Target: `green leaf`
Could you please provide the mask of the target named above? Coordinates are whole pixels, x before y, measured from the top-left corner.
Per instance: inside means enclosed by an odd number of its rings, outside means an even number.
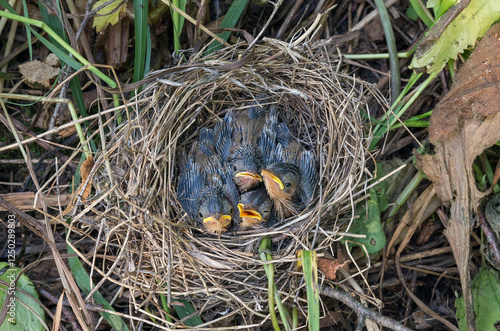
[[[0,79],[18,79],[22,77],[19,74],[13,73],[0,72]]]
[[[413,69],[421,71],[425,70],[428,74],[440,72],[450,59],[456,59],[459,53],[463,52],[464,49],[475,44],[476,40],[484,34],[494,22],[500,19],[500,1],[494,0],[471,0],[469,4],[465,9],[461,10],[459,3],[452,7],[445,15],[441,17],[431,29],[418,47],[416,51],[410,67]],[[450,22],[447,21],[455,16],[457,16]]]
[[[44,325],[45,320],[44,309],[34,300],[25,294],[20,292],[21,290],[32,296],[39,301],[39,297],[33,284],[29,278],[23,274],[19,279],[16,285],[14,282],[17,276],[20,272],[20,268],[10,267],[8,263],[0,262],[0,279],[10,285],[9,287],[0,285],[0,307],[6,304],[8,308],[6,317],[4,321],[0,326],[0,331],[22,331],[27,330],[40,331],[45,330]],[[10,296],[9,302],[5,302],[9,291],[14,292],[14,283],[16,286],[15,295]],[[41,318],[40,320],[37,316]]]
[[[343,242],[348,239],[360,245],[364,245],[366,248],[369,254],[376,254],[386,245],[386,237],[382,226],[380,217],[382,212],[388,209],[389,205],[387,197],[387,182],[384,180],[379,183],[369,190],[370,196],[367,201],[360,203],[357,207],[357,212],[360,218],[354,221],[349,232],[355,234],[364,234],[366,238],[354,238],[356,239],[346,238],[341,241]],[[383,165],[380,161],[377,165],[376,177],[372,180],[376,181],[385,176]]]
[[[312,251],[304,250],[299,250],[297,255],[301,259],[303,272],[306,284],[306,290],[308,306],[308,322],[309,330],[319,330],[320,325],[319,318],[320,314],[319,301],[319,296],[317,263],[316,252]]]
[[[474,172],[476,179],[477,185],[479,190],[484,191],[487,187],[486,175],[483,174],[481,168],[475,163],[474,162],[473,167]]]
[[[380,202],[377,195],[382,193],[382,189],[377,193],[376,187],[369,189],[370,196],[368,200],[358,205],[357,211],[359,215],[359,219],[355,220],[350,228],[349,233],[358,234],[362,234],[366,236],[365,238],[351,238],[345,237],[341,242],[348,240],[352,241],[356,244],[363,245],[369,254],[376,254],[386,245],[386,238],[380,219],[381,211],[380,206]],[[385,202],[382,200],[382,206],[385,207]]]
[[[430,18],[427,13],[422,6],[421,2],[417,0],[409,0],[412,8],[416,14],[428,27],[432,26],[434,20]]]
[[[90,278],[80,261],[77,257],[69,257],[68,260],[70,266],[76,282],[79,288],[87,295],[90,293],[91,287],[90,282]],[[100,313],[102,317],[112,326],[114,330],[123,331],[127,331],[129,330],[127,326],[121,317],[115,314],[104,312]],[[99,291],[95,291],[93,295],[94,302],[99,305],[102,305],[105,310],[114,311],[114,309],[100,293]],[[68,254],[73,255],[77,255],[70,245],[67,245]]]
[[[476,325],[478,330],[485,331],[494,331],[499,329],[500,323],[500,281],[498,272],[492,269],[482,267],[472,282],[472,290],[474,306],[474,311],[476,315]],[[459,321],[460,331],[468,330],[466,321],[464,299],[461,297],[456,299],[455,305],[457,310],[456,315]]]
[[[407,9],[405,13],[407,17],[416,22],[419,17],[413,6],[410,4]]]
[[[178,304],[172,303],[172,305],[180,319],[181,319],[192,314],[196,311],[194,307],[187,301],[183,299],[177,299],[176,301],[181,303],[182,304]],[[182,322],[188,326],[194,327],[203,324],[203,323],[202,319],[198,316],[196,315]]]
[[[248,1],[249,0],[236,0],[232,2],[232,3],[223,19],[221,23],[220,28],[234,28],[239,20]],[[219,42],[215,41],[208,47],[207,55],[223,47]],[[228,40],[231,33],[230,30],[217,35],[225,41]]]
[[[427,8],[432,8],[436,19],[440,18],[447,10],[457,2],[456,0],[430,0],[426,3]]]
[[[148,34],[147,22],[148,14],[148,0],[136,0],[134,1],[135,43],[135,49],[134,70],[133,81],[135,82],[139,81],[144,78],[145,62],[146,51],[147,43],[147,39],[151,37]]]
[[[177,12],[175,11],[171,11],[172,21],[173,21],[174,33],[174,47],[175,51],[181,50],[180,35],[181,35],[184,22],[185,18]],[[173,0],[173,4],[183,11],[184,12],[185,12],[186,4],[187,0]]]
[[[278,290],[276,284],[274,280],[274,268],[273,263],[263,265],[266,275],[268,279],[268,291],[269,311],[274,330],[279,331],[280,329],[275,312],[275,302],[278,309],[283,324],[286,331],[292,331],[289,322],[290,318],[290,314],[283,304]],[[264,237],[261,241],[259,248],[259,255],[262,261],[272,261],[271,249],[272,245],[269,237]]]
[[[387,197],[387,182],[388,181],[384,180],[379,183],[372,188],[375,190],[380,211],[383,212],[389,207],[389,203]],[[376,181],[384,177],[385,176],[385,172],[382,164],[381,163],[377,163],[377,172],[376,176],[374,180]]]

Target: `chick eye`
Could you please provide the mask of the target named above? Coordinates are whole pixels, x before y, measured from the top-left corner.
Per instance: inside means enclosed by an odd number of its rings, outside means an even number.
[[[233,169],[235,172],[239,170],[238,169],[237,166],[233,166]]]
[[[203,215],[200,211],[199,216],[201,218],[203,218]]]
[[[291,183],[289,182],[285,182],[285,184],[283,184],[287,187],[290,187],[291,185]]]
[[[229,214],[232,214],[233,212],[233,208],[231,208],[230,207]]]

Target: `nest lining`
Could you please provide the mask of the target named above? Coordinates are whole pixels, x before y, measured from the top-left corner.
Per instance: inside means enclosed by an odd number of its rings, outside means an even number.
[[[218,71],[215,66],[207,67],[191,65],[182,70],[167,74],[147,86],[137,98],[137,103],[121,116],[127,120],[110,139],[107,156],[98,158],[97,165],[107,160],[114,170],[112,181],[103,165],[99,173],[97,194],[102,194],[111,182],[117,183],[117,188],[111,191],[99,207],[85,217],[95,219],[98,225],[103,218],[109,230],[107,234],[108,254],[115,255],[122,249],[122,262],[113,271],[117,282],[135,292],[148,293],[147,300],[133,300],[137,308],[157,301],[153,294],[164,293],[171,299],[187,297],[208,322],[223,312],[227,323],[237,317],[241,325],[262,321],[267,315],[267,282],[262,263],[257,254],[258,244],[264,235],[272,239],[276,283],[286,305],[302,308],[306,304],[299,292],[300,275],[295,272],[295,254],[298,249],[312,249],[334,255],[333,244],[340,239],[339,231],[346,232],[350,223],[354,200],[368,180],[365,168],[370,137],[365,128],[361,112],[368,112],[367,96],[377,94],[369,84],[335,71],[335,63],[320,60],[320,55],[295,57],[287,53],[265,62],[281,50],[271,44],[255,47],[253,60],[242,67],[229,71]],[[248,108],[264,97],[262,105],[277,105],[280,121],[286,122],[294,135],[306,149],[314,152],[320,177],[319,197],[299,215],[279,222],[270,228],[217,235],[207,233],[189,222],[176,197],[176,190],[182,156],[198,138],[199,127],[214,127],[227,110]],[[227,63],[243,51],[235,45],[215,55],[212,63]]]

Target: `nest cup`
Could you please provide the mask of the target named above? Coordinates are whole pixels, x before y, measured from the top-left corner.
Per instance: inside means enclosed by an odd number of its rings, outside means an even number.
[[[263,321],[268,314],[267,278],[258,251],[259,243],[263,236],[271,237],[275,272],[275,281],[285,305],[297,307],[306,314],[305,294],[298,288],[302,276],[296,271],[295,256],[297,249],[309,249],[334,255],[333,245],[348,228],[353,218],[352,213],[354,201],[363,196],[363,188],[369,179],[365,170],[370,139],[361,113],[368,113],[368,99],[378,95],[370,85],[336,71],[337,64],[324,60],[321,48],[313,55],[267,45],[255,46],[250,62],[229,70],[219,70],[220,66],[235,61],[244,49],[234,46],[219,52],[203,62],[195,58],[184,68],[156,72],[157,81],[151,82],[121,116],[125,121],[109,140],[107,153],[96,160],[100,166],[96,194],[101,195],[108,189],[106,199],[87,216],[106,226],[106,255],[118,255],[120,261],[111,267],[114,280],[132,291],[131,299],[137,309],[158,305],[158,293],[165,294],[171,303],[182,298],[190,301],[202,319],[215,325],[248,325]],[[257,104],[277,107],[279,120],[285,122],[304,148],[313,151],[320,179],[317,198],[300,214],[278,222],[271,227],[258,230],[210,234],[189,222],[177,199],[176,190],[184,154],[197,139],[200,127],[214,127],[229,109],[244,109]],[[111,172],[103,165],[109,161]]]

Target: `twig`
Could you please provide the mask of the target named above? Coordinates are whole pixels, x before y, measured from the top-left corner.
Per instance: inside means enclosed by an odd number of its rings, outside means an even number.
[[[406,327],[399,322],[369,309],[354,299],[346,292],[322,285],[320,288],[320,293],[329,297],[334,298],[342,302],[354,310],[357,314],[374,321],[383,326],[389,328],[393,330],[402,331],[411,331],[412,329]]]

